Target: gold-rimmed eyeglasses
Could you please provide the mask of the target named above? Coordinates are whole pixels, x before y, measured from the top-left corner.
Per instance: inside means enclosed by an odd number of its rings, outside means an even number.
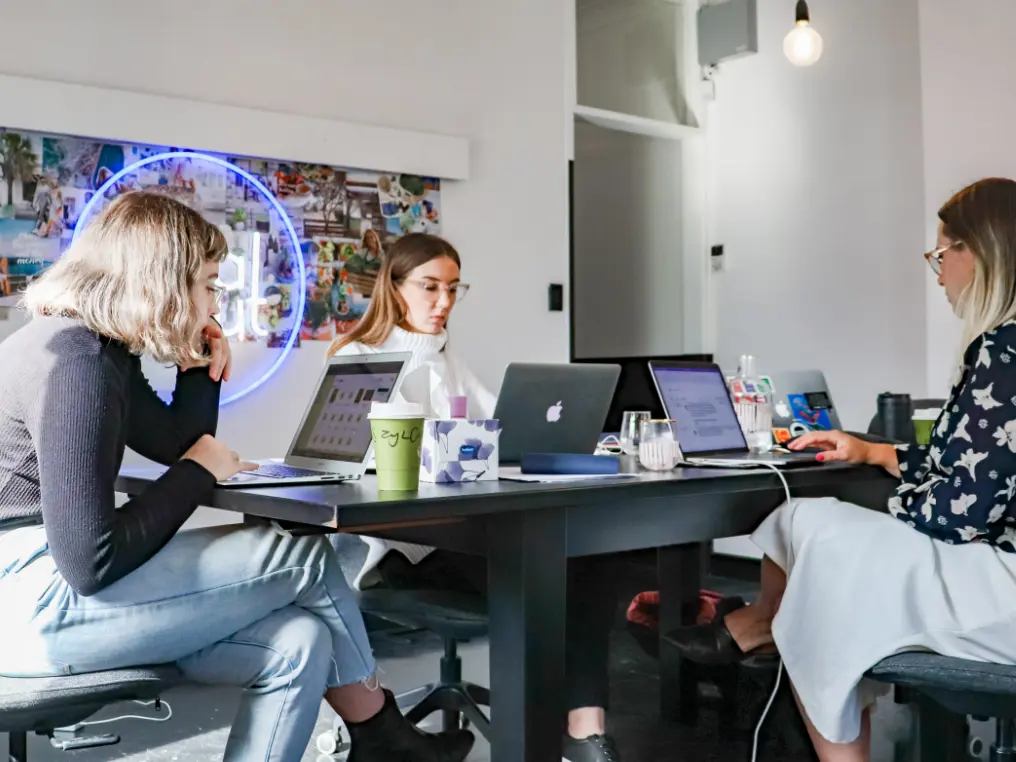
[[[942,266],[942,258],[945,252],[963,245],[962,242],[956,241],[937,248],[924,254],[926,260],[936,276],[941,274]]]

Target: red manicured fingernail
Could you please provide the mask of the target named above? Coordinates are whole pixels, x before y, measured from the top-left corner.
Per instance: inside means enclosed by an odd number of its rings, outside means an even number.
[[[823,461],[825,460],[825,456],[823,454],[819,454],[816,456],[818,461]]]

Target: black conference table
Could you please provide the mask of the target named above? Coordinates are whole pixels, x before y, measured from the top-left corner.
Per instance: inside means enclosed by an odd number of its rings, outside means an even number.
[[[575,482],[531,483],[500,481],[448,485],[424,484],[414,493],[379,493],[374,476],[340,484],[213,490],[208,506],[275,521],[292,531],[339,531],[407,541],[488,557],[489,580],[491,728],[491,762],[558,762],[564,710],[564,677],[566,562],[570,557],[658,548],[661,632],[694,621],[698,611],[702,566],[710,540],[748,533],[786,498],[779,477],[770,471],[681,468],[661,473],[644,472],[637,478],[592,479]],[[784,471],[794,497],[832,496],[872,508],[882,508],[896,481],[874,467],[818,465]],[[696,681],[692,665],[685,663],[666,643],[660,643],[661,712],[664,719],[692,719],[696,705]],[[124,469],[117,483],[117,491],[136,495],[161,472],[154,469]]]

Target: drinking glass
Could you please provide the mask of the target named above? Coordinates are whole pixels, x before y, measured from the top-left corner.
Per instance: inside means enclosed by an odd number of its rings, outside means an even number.
[[[629,455],[637,455],[639,446],[640,428],[643,421],[650,419],[651,415],[649,411],[624,411],[622,417],[621,430],[619,434],[619,443],[624,454]]]
[[[642,421],[640,428],[640,436],[638,448],[639,463],[648,470],[661,471],[673,469],[681,459],[681,454],[679,444],[674,433],[676,422],[672,420],[651,419]]]

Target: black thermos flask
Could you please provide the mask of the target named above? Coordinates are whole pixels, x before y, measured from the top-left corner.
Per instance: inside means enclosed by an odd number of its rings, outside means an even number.
[[[881,422],[882,433],[884,437],[895,442],[908,443],[916,443],[916,435],[913,423],[913,406],[911,397],[907,394],[898,394],[886,392],[879,395],[877,402],[878,415]]]

